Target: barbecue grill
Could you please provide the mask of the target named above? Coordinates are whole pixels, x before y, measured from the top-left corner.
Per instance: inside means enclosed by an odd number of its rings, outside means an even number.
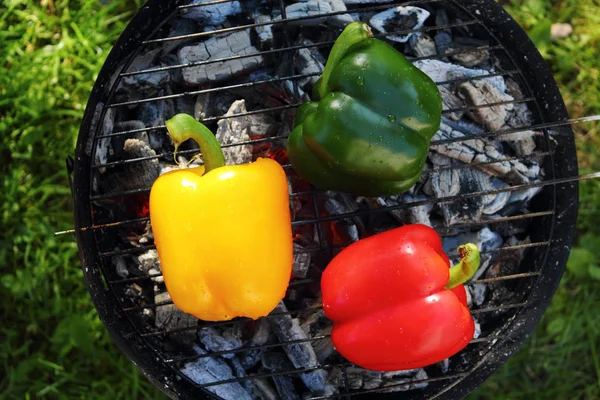
[[[253,1],[147,1],[118,40],[100,72],[86,108],[74,159],[68,162],[75,207],[75,233],[86,282],[97,311],[114,341],[148,379],[172,398],[334,398],[339,397],[458,398],[472,391],[517,350],[542,316],[560,280],[570,250],[577,213],[578,171],[571,124],[585,120],[570,120],[547,65],[523,31],[498,4],[487,0],[432,0],[401,2],[369,0]],[[153,180],[173,167],[173,146],[167,139],[164,121],[182,111],[193,115],[215,131],[229,163],[249,162],[260,156],[277,159],[288,173],[295,242],[294,271],[286,297],[270,315],[255,321],[241,318],[225,322],[205,322],[180,312],[171,302],[162,280],[148,216],[148,196]],[[296,107],[310,98],[310,88],[319,75],[330,48],[345,24],[358,19],[372,24],[376,37],[393,45],[435,80],[444,98],[443,124],[432,144],[423,178],[404,195],[372,199],[316,190],[296,176],[286,159],[285,145]],[[455,259],[457,242],[476,241],[483,250],[483,267],[468,285],[472,314],[479,326],[470,345],[449,360],[422,369],[384,373],[363,370],[342,358],[330,344],[331,325],[322,312],[319,296],[319,274],[335,254],[355,240],[408,223],[431,224],[443,237],[450,256]],[[196,145],[187,142],[177,154],[188,160],[199,152]]]

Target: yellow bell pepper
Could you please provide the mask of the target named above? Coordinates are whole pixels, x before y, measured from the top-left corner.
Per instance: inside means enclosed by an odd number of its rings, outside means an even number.
[[[271,312],[285,295],[290,278],[293,261],[293,245],[287,180],[283,168],[274,160],[261,158],[250,164],[226,166],[220,145],[208,128],[189,115],[179,114],[166,122],[168,133],[175,145],[175,153],[181,143],[190,138],[197,141],[203,154],[204,166],[171,171],[160,176],[153,184],[150,195],[150,221],[166,287],[174,303],[180,310],[207,321],[223,321],[238,317],[260,318]]]

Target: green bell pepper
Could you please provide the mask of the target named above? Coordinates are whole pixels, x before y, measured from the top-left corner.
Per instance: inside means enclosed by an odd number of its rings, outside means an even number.
[[[442,103],[440,94],[435,83],[390,45],[374,37],[368,25],[356,21],[346,27],[333,45],[323,73],[313,88],[313,100],[302,104],[296,112],[293,129],[287,141],[288,158],[298,175],[320,189],[342,191],[364,196],[381,196],[398,194],[412,187],[421,175],[429,148],[430,140],[440,127]]]

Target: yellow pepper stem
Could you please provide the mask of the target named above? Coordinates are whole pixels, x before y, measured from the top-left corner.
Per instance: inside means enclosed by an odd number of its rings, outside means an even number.
[[[445,288],[447,289],[451,289],[466,282],[473,276],[480,266],[480,252],[476,245],[472,243],[466,244],[458,247],[458,251],[460,256],[460,261],[457,265],[450,267],[450,278],[448,283]]]
[[[328,90],[327,86],[333,70],[348,53],[349,50],[352,46],[374,36],[370,28],[367,24],[360,22],[354,22],[346,26],[334,44],[331,50],[326,63],[322,76],[316,84],[315,88],[319,98],[323,98],[327,94]]]
[[[178,114],[166,121],[166,125],[169,136],[175,145],[174,157],[176,161],[177,150],[182,143],[189,139],[195,140],[200,147],[203,157],[205,168],[205,173],[225,165],[225,159],[220,144],[212,132],[203,124],[195,119],[191,115],[185,114]]]

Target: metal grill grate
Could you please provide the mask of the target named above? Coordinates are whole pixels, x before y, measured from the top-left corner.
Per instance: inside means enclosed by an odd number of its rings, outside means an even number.
[[[247,15],[231,26],[169,37],[164,35],[171,23],[192,9],[236,3],[232,0],[217,0],[197,4],[151,1],[140,12],[133,25],[151,17],[154,24],[129,42],[122,38],[119,51],[124,57],[111,56],[100,77],[82,128],[86,135],[79,141],[75,182],[76,228],[87,281],[103,321],[116,328],[116,339],[130,358],[147,363],[142,369],[157,385],[172,393],[190,395],[194,390],[283,376],[296,376],[313,371],[341,371],[342,384],[339,392],[327,397],[306,391],[312,400],[387,392],[397,388],[411,398],[430,398],[469,391],[507,357],[498,353],[512,353],[537,321],[557,282],[570,244],[574,213],[560,196],[576,195],[576,181],[599,175],[577,176],[570,124],[600,119],[595,117],[567,120],[561,103],[549,112],[547,100],[554,92],[543,93],[530,87],[530,76],[512,48],[507,47],[498,36],[495,18],[505,18],[497,6],[475,1],[463,4],[442,0],[415,1],[356,6],[347,10],[293,18],[286,15],[287,1],[268,1],[266,5],[280,11],[281,19],[249,23]],[[519,294],[516,298],[502,298],[500,303],[487,301],[471,310],[474,317],[488,316],[480,337],[473,339],[467,349],[451,359],[450,368],[442,373],[437,367],[426,368],[427,378],[394,378],[382,387],[352,389],[349,370],[353,365],[339,358],[313,366],[289,368],[281,371],[263,371],[201,384],[181,372],[182,365],[190,361],[328,340],[329,334],[197,354],[166,348],[164,337],[209,328],[247,324],[249,319],[220,322],[197,322],[190,326],[159,330],[144,321],[145,314],[173,304],[170,300],[141,305],[125,294],[129,286],[160,281],[160,273],[145,272],[133,277],[121,277],[115,271],[114,258],[140,255],[156,248],[149,242],[134,246],[121,240],[124,231],[134,234],[145,229],[150,218],[114,211],[124,204],[148,195],[151,185],[107,191],[97,183],[121,168],[134,168],[150,161],[164,162],[173,158],[172,150],[148,155],[99,159],[98,152],[109,143],[155,132],[163,134],[166,126],[159,122],[152,126],[105,129],[106,121],[141,105],[244,90],[250,91],[275,85],[290,84],[296,96],[301,90],[299,82],[320,73],[295,73],[293,66],[294,53],[303,49],[329,50],[334,40],[298,45],[290,33],[300,23],[342,15],[377,13],[395,6],[441,7],[458,17],[458,21],[424,26],[417,29],[402,29],[375,35],[383,40],[392,35],[403,35],[464,28],[488,44],[421,57],[407,56],[411,61],[439,60],[473,51],[485,51],[498,63],[490,73],[481,76],[447,79],[436,82],[439,87],[500,77],[514,79],[523,95],[514,99],[443,109],[444,116],[511,104],[525,104],[533,114],[533,123],[495,130],[486,129],[459,137],[432,140],[432,146],[445,146],[481,139],[492,141],[516,133],[540,130],[535,151],[525,156],[514,155],[475,162],[425,168],[424,177],[515,161],[539,160],[546,174],[542,181],[509,184],[503,187],[402,202],[396,204],[323,215],[322,203],[328,194],[317,190],[290,191],[290,199],[304,199],[312,217],[293,218],[293,228],[312,227],[317,243],[294,253],[325,257],[353,242],[331,244],[325,240],[324,224],[425,206],[436,206],[492,195],[542,187],[542,200],[516,214],[449,224],[445,220],[432,226],[443,236],[451,236],[459,230],[519,223],[530,228],[531,241],[487,250],[482,253],[489,255],[524,253],[523,261],[514,271],[475,279],[469,285],[513,285]],[[164,73],[177,74],[187,69],[258,57],[278,57],[283,66],[275,76],[241,80],[233,77],[197,90],[156,93],[131,100],[118,98],[125,79],[148,78]],[[138,58],[164,47],[201,41],[258,27],[278,28],[281,33],[281,47],[195,62],[177,62],[164,66],[147,66],[137,69],[134,65]],[[243,116],[269,115],[275,118],[293,112],[303,101],[288,104],[268,105],[233,115],[223,114],[202,118],[206,124]],[[288,135],[279,135],[226,144],[222,148],[274,144],[283,145]],[[320,302],[309,306],[276,311],[263,319],[296,318],[310,310],[320,308]],[[314,278],[293,278],[289,288],[304,288],[319,282]],[[192,148],[177,153],[188,157],[198,153]],[[322,24],[314,28],[336,32],[340,30]],[[289,176],[293,171],[290,165],[282,164]],[[531,230],[532,224],[543,229]],[[521,328],[515,325],[521,318]]]

